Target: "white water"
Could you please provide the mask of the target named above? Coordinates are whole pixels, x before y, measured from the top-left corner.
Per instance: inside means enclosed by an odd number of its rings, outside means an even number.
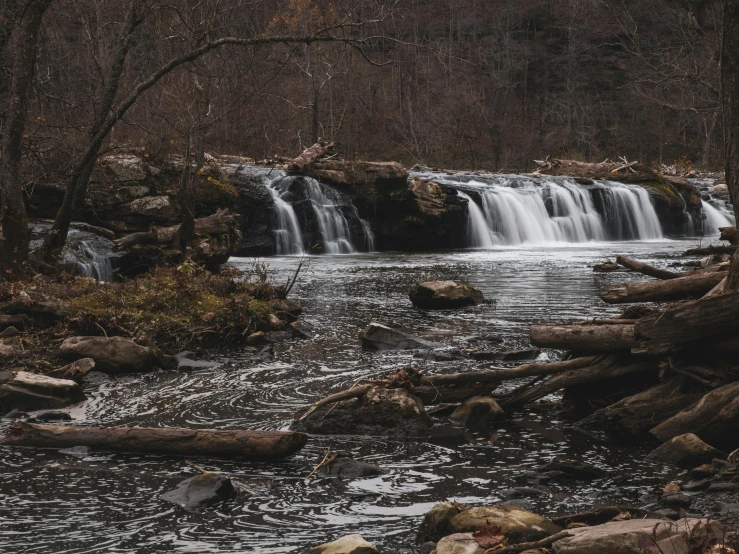
[[[68,239],[68,243],[64,250],[62,263],[69,270],[82,276],[93,278],[98,281],[104,281],[108,282],[112,281],[113,275],[112,261],[110,256],[111,252],[110,248],[101,248],[101,243],[106,239],[90,240],[78,239],[75,232],[71,231]]]
[[[702,200],[702,205],[704,217],[703,224],[703,229],[704,235],[712,235],[719,234],[719,228],[721,227],[734,226],[734,218],[728,210],[728,209],[721,210],[710,203]]]
[[[275,237],[275,246],[277,255],[301,255],[305,252],[302,247],[303,240],[301,230],[293,207],[283,199],[281,193],[273,187],[274,181],[268,181],[264,184],[270,193],[274,202],[274,218],[275,226],[273,230]]]
[[[322,237],[324,251],[329,254],[344,254],[356,252],[351,239],[351,234],[348,221],[340,209],[342,200],[337,192],[330,188],[323,186],[313,178],[305,178],[307,196],[311,201],[316,220]]]
[[[563,243],[612,240],[650,240],[663,238],[661,226],[647,191],[639,187],[606,182],[586,188],[569,179],[541,180],[500,176],[496,182],[467,181],[450,183],[458,187],[459,195],[469,201],[468,246],[472,248],[490,248],[500,245]],[[605,212],[602,216],[595,207],[591,190],[601,196]],[[467,192],[474,191],[479,194],[483,204],[479,207]]]

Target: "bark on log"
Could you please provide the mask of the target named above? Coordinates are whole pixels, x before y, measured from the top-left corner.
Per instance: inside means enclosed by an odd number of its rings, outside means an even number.
[[[728,280],[728,276],[722,279],[718,284],[702,297],[707,298],[718,295],[722,294],[725,292]]]
[[[612,304],[646,302],[665,302],[685,299],[700,298],[711,290],[726,276],[724,272],[713,272],[703,273],[667,280],[629,282],[623,283],[601,293],[601,298],[606,302]]]
[[[730,227],[725,227],[719,228],[720,233],[720,239],[728,241],[732,245],[736,246],[739,245],[739,233],[734,225]]]
[[[428,385],[415,387],[411,392],[421,400],[425,406],[437,404],[459,403],[475,396],[488,394],[494,391],[498,387],[498,382],[488,382],[475,386],[471,385],[463,386],[436,386]]]
[[[591,356],[550,363],[538,363],[526,364],[510,369],[499,369],[476,372],[443,375],[425,376],[422,380],[422,385],[433,385],[437,386],[453,384],[458,385],[491,382],[497,382],[525,377],[555,374],[570,370],[589,366],[598,360],[600,356]]]
[[[627,268],[645,275],[665,280],[678,278],[683,276],[682,274],[666,270],[623,256],[617,256],[616,261],[619,264]]]
[[[234,430],[207,430],[163,428],[73,426],[31,424],[20,422],[10,427],[5,438],[0,443],[5,445],[56,448],[86,446],[118,451],[144,452],[171,455],[208,455],[255,460],[282,458],[293,454],[303,448],[307,440],[307,434],[296,432]]]
[[[292,160],[288,165],[287,170],[292,173],[304,173],[306,168],[320,158],[325,156],[330,152],[334,145],[334,142],[328,144],[323,141],[319,141],[308,148],[300,155]]]
[[[683,255],[686,256],[704,256],[720,254],[728,254],[733,255],[739,247],[734,245],[728,246],[720,245],[718,246],[712,246],[690,249],[686,251]]]
[[[504,409],[509,409],[535,401],[564,388],[614,377],[619,377],[633,373],[657,369],[656,363],[650,360],[634,361],[625,356],[613,354],[602,357],[599,361],[592,365],[558,374],[539,384],[515,394],[499,403]]]
[[[120,250],[125,250],[137,245],[171,245],[174,241],[176,234],[180,229],[181,225],[166,227],[157,227],[153,226],[149,232],[132,233],[114,241],[116,248]],[[236,215],[230,213],[226,210],[220,210],[214,214],[203,218],[195,219],[194,236],[215,236],[229,233],[234,229],[239,229],[239,224]]]
[[[617,325],[562,325],[558,326],[538,325],[531,326],[530,341],[533,346],[581,352],[613,352],[623,350],[629,350],[637,346],[637,342],[634,336],[634,327],[630,325],[615,324]]]
[[[631,352],[637,354],[663,355],[673,351],[695,347],[711,351],[706,339],[711,338],[713,343],[720,343],[727,339],[739,335],[739,291],[731,291],[724,294],[669,306],[664,312],[642,318],[635,326],[635,336],[640,345]]]
[[[575,323],[578,325],[584,326],[593,325],[631,325],[635,324],[638,319],[614,318],[609,319],[601,319],[585,320]]]

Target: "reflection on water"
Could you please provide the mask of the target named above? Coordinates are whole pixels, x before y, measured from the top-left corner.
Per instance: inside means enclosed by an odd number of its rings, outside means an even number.
[[[626,451],[591,440],[556,418],[534,412],[521,414],[486,433],[467,431],[439,422],[430,441],[406,443],[385,438],[355,437],[312,437],[303,452],[284,463],[249,463],[236,460],[197,459],[198,465],[239,477],[253,493],[202,514],[189,514],[159,500],[158,496],[192,473],[182,459],[150,455],[98,453],[82,460],[56,452],[4,447],[0,451],[0,552],[55,553],[253,552],[268,553],[304,552],[306,548],[357,531],[389,552],[412,552],[414,533],[425,511],[435,502],[450,498],[466,503],[492,503],[506,500],[500,492],[514,486],[531,485],[535,469],[558,455],[577,457],[610,471],[608,477],[592,482],[546,483],[544,496],[527,500],[532,510],[555,515],[605,503],[637,503],[638,496],[665,479],[664,468],[646,466],[642,455],[650,446]],[[214,428],[286,429],[296,410],[363,377],[377,377],[403,364],[422,363],[407,353],[375,353],[361,350],[355,333],[371,320],[407,327],[417,334],[461,348],[518,348],[526,345],[530,323],[601,316],[618,312],[596,298],[598,289],[626,274],[592,274],[591,265],[620,253],[663,264],[689,245],[676,242],[586,245],[570,248],[412,255],[384,254],[313,258],[292,295],[304,304],[304,320],[316,327],[316,337],[308,341],[292,340],[274,347],[274,356],[265,360],[252,348],[216,356],[219,367],[102,379],[87,388],[88,402],[73,415],[93,423]],[[456,312],[424,312],[409,305],[407,287],[417,279],[458,278],[481,288],[491,303]],[[354,456],[389,469],[386,475],[344,483],[321,476],[304,479],[328,447],[351,452]],[[457,372],[489,367],[490,362],[423,362],[427,372]],[[297,264],[296,258],[274,258],[267,261],[277,281],[285,281]],[[250,260],[234,260],[235,266],[250,264]]]

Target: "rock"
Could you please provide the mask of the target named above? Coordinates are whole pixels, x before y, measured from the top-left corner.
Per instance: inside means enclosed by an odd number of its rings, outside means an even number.
[[[63,367],[52,371],[45,374],[49,377],[72,380],[80,384],[85,376],[97,366],[92,358],[82,358]]]
[[[499,494],[505,498],[511,499],[524,498],[535,498],[540,497],[545,495],[544,491],[531,487],[515,487],[513,488],[500,491],[499,490]]]
[[[659,519],[634,519],[611,522],[595,526],[570,529],[571,536],[556,541],[552,548],[556,554],[623,554],[627,552],[641,553],[646,551],[644,545],[656,545],[660,554],[683,554],[690,551],[688,532],[701,520],[689,519],[679,525]],[[702,521],[701,530],[709,540],[721,537],[721,526],[715,522]]]
[[[25,314],[6,315],[0,315],[0,328],[4,331],[12,328],[18,331],[19,328],[24,330],[31,325],[31,320],[29,316]],[[0,334],[0,337],[12,336],[14,335],[6,335]]]
[[[564,477],[583,480],[590,480],[604,477],[608,474],[603,470],[594,466],[578,460],[560,458],[548,463],[540,468],[538,472],[558,472],[562,473]]]
[[[28,422],[38,422],[61,421],[71,421],[72,419],[71,415],[67,412],[50,410],[52,411],[45,411],[37,414],[32,418],[29,419]]]
[[[59,450],[60,453],[77,458],[83,459],[89,456],[93,453],[93,448],[86,446],[77,446],[69,448]]]
[[[0,343],[0,360],[6,360],[10,359],[15,358],[21,355],[21,351],[17,348],[13,346],[8,344]]]
[[[117,374],[149,371],[157,367],[171,367],[171,365],[155,347],[141,345],[128,338],[120,337],[71,337],[64,340],[60,348],[60,356],[69,359],[92,358],[96,365],[96,370]]]
[[[724,482],[722,483],[713,483],[708,487],[707,492],[711,493],[720,492],[731,492],[731,493],[739,491],[739,483],[734,482],[730,482],[726,483]]]
[[[726,457],[724,453],[712,447],[704,442],[697,436],[691,433],[687,433],[671,439],[658,447],[646,457],[649,459],[683,467],[689,468],[699,464],[710,462],[713,458],[722,457]]]
[[[246,340],[246,344],[250,346],[260,346],[265,345],[270,343],[270,342],[266,335],[263,331],[258,331],[248,336]]]
[[[484,301],[484,297],[481,291],[468,285],[452,281],[430,281],[416,283],[412,286],[409,292],[409,296],[412,303],[419,308],[428,309],[451,309],[480,304]]]
[[[673,508],[688,508],[692,502],[690,496],[684,494],[678,493],[674,493],[672,494],[666,494],[660,497],[660,503],[666,506]]]
[[[481,547],[475,539],[472,533],[456,533],[440,539],[436,547],[436,554],[483,554],[486,550]]]
[[[392,389],[376,388],[369,391],[364,397],[342,401],[335,405],[324,406],[313,412],[301,422],[297,417],[291,428],[297,430],[304,430],[309,433],[337,435],[346,434],[353,435],[392,436],[398,438],[423,437],[428,436],[432,421],[420,400],[405,389],[398,388]]]
[[[717,472],[716,468],[711,464],[703,464],[699,466],[692,469],[690,473],[691,478],[699,480],[709,478],[714,476]]]
[[[682,486],[682,490],[689,492],[695,492],[707,489],[711,484],[711,479],[701,479],[703,480],[696,481],[692,480]]]
[[[176,488],[161,495],[161,499],[178,505],[191,512],[196,512],[215,502],[229,499],[235,495],[235,491],[230,479],[223,474],[212,472],[207,472],[182,481]]]
[[[474,352],[470,354],[470,357],[475,360],[482,361],[520,361],[535,360],[541,352],[539,348],[532,348],[502,351],[486,351]]]
[[[436,543],[434,542],[427,542],[420,545],[419,549],[418,554],[432,554],[436,549]]]
[[[482,529],[488,522],[500,528],[502,533],[508,541],[514,544],[522,542],[536,541],[561,531],[561,528],[548,519],[525,510],[519,508],[506,506],[490,506],[486,507],[475,507],[460,512],[451,520],[450,524],[453,532],[458,533],[473,532]]]
[[[444,362],[464,359],[468,358],[463,351],[459,349],[447,348],[442,349],[438,349],[431,351],[421,351],[414,353],[413,357],[417,359],[421,359],[425,362]]]
[[[273,329],[281,330],[285,328],[285,323],[278,317],[274,314],[268,314],[268,322],[269,326]]]
[[[504,415],[504,411],[492,397],[488,396],[475,396],[466,400],[454,411],[450,417],[451,420],[473,427],[485,427],[490,425],[496,420],[501,419]]]
[[[298,321],[293,321],[289,326],[289,330],[294,337],[302,339],[310,339],[314,337],[315,333],[313,327],[304,322]]]
[[[596,264],[593,267],[593,271],[600,272],[624,271],[624,268],[618,264],[610,261],[607,261],[602,263]]]
[[[325,466],[321,469],[322,472],[334,477],[354,479],[357,478],[381,475],[387,472],[377,465],[355,460],[346,454],[340,453],[332,463]]]
[[[379,551],[375,546],[368,542],[359,534],[353,534],[341,538],[335,541],[311,548],[308,554],[377,554]]]
[[[451,520],[460,512],[459,508],[450,502],[442,502],[436,504],[426,513],[417,533],[416,542],[421,543],[428,541],[437,541],[444,537],[452,533]]]
[[[358,336],[364,346],[378,350],[401,350],[424,349],[432,349],[445,346],[444,345],[422,339],[398,330],[373,322],[368,325],[364,330],[360,331]]]
[[[71,312],[70,306],[66,303],[56,299],[34,300],[30,300],[22,298],[16,298],[16,299],[0,304],[0,313],[11,316],[20,316],[20,321],[24,322],[28,322],[32,321],[34,325],[42,327],[55,324],[58,321],[67,317]],[[13,323],[14,326],[24,325],[24,323]],[[18,317],[13,320],[18,322]]]
[[[12,376],[4,384],[0,385],[0,411],[8,412],[14,409],[25,410],[36,410],[50,408],[62,408],[81,401],[85,399],[85,395],[79,385],[73,381],[53,378],[23,371],[12,372]]]
[[[279,318],[290,323],[294,322],[302,312],[302,307],[298,302],[288,299],[277,299],[270,302],[274,312]]]
[[[728,462],[735,464],[739,464],[739,449],[736,449],[729,454],[728,459],[727,457]]]
[[[16,336],[21,333],[20,332],[17,328],[13,326],[10,326],[5,328],[1,333],[0,331],[0,338],[7,338],[15,336]]]
[[[696,404],[680,412],[653,428],[650,433],[664,442],[677,436],[692,432],[707,443],[719,449],[729,452],[739,447],[739,382],[734,382],[717,388],[703,396]]]

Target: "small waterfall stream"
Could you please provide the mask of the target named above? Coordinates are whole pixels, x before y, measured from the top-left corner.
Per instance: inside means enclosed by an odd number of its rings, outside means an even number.
[[[275,247],[277,255],[302,255],[304,252],[302,246],[303,241],[299,223],[295,212],[293,206],[282,198],[283,193],[279,192],[274,186],[275,181],[266,181],[265,186],[271,195],[274,203],[274,217],[275,225],[273,229],[275,237]]]
[[[322,237],[324,251],[329,254],[344,254],[356,252],[351,240],[351,234],[347,219],[339,209],[343,201],[338,192],[328,187],[322,185],[314,179],[306,177],[305,182],[307,195],[311,202],[313,209]],[[365,231],[370,228],[366,226]]]
[[[724,202],[714,200],[710,201],[702,200],[703,216],[703,235],[715,235],[720,233],[719,228],[735,225],[734,218],[730,210],[726,207]],[[718,207],[713,204],[719,204]]]

